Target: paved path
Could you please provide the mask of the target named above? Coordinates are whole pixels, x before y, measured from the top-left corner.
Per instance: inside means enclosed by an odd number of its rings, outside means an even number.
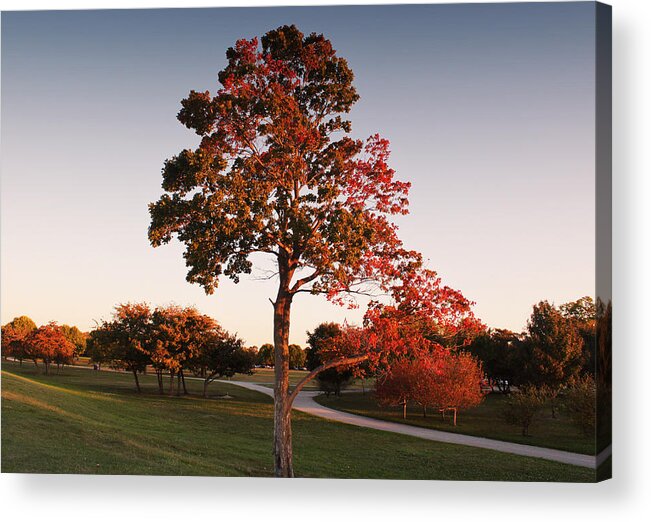
[[[502,441],[436,430],[376,419],[353,414],[332,409],[317,403],[313,398],[321,392],[313,391],[301,391],[294,402],[293,408],[300,411],[330,420],[363,427],[403,434],[439,442],[464,445],[503,452],[522,456],[539,458],[594,469],[611,454],[611,445],[602,452],[597,457],[593,456],[540,447]],[[225,381],[234,384],[273,397],[273,389],[254,383],[239,381]]]

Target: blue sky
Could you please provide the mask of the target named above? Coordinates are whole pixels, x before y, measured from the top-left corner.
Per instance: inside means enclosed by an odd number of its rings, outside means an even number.
[[[89,329],[94,320],[109,316],[114,304],[129,300],[196,305],[254,345],[272,340],[272,314],[267,297],[274,295],[274,283],[248,280],[236,285],[226,281],[214,296],[205,296],[200,287],[186,283],[181,246],[177,243],[153,250],[147,242],[148,203],[159,198],[162,162],[182,149],[196,145],[198,138],[175,120],[180,100],[191,90],[217,90],[217,72],[225,65],[225,50],[241,37],[252,37],[283,24],[295,23],[303,32],[323,32],[352,67],[360,99],[351,114],[354,135],[362,137],[378,132],[392,141],[392,165],[401,179],[412,181],[411,214],[399,219],[400,234],[407,246],[421,251],[445,281],[476,302],[475,312],[489,325],[521,330],[534,304],[543,298],[559,303],[594,293],[594,3],[395,6],[16,12],[2,14],[2,173],[1,186],[2,324],[24,313],[40,324],[52,319]],[[293,310],[291,341],[304,344],[305,332],[323,320],[358,321],[363,312],[337,308],[319,297],[299,296]]]

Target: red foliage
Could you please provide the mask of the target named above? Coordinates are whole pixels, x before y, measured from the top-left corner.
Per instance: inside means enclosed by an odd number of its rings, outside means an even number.
[[[429,355],[412,359],[404,358],[395,361],[384,374],[376,380],[376,396],[379,403],[385,406],[401,404],[411,401],[420,405],[424,408],[429,407],[440,409],[464,409],[476,406],[482,402],[484,395],[481,388],[482,374],[481,365],[468,353],[456,353],[443,349]]]
[[[33,331],[27,336],[26,341],[30,357],[35,360],[40,359],[44,362],[45,368],[45,374],[49,373],[49,367],[52,362],[59,364],[64,364],[69,362],[75,354],[75,347],[73,343],[69,341],[55,321],[49,323],[40,327]]]

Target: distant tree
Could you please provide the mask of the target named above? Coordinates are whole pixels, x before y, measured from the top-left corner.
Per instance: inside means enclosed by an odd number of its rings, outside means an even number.
[[[237,373],[244,374],[252,374],[255,362],[256,353],[249,349],[243,348],[241,339],[217,327],[205,340],[200,346],[198,354],[190,362],[191,367],[199,372],[203,377],[203,396],[207,397],[208,385],[213,381],[222,377],[231,377]]]
[[[506,400],[502,412],[502,418],[509,424],[522,428],[522,436],[529,436],[529,431],[532,424],[541,411],[547,397],[545,392],[541,389],[530,385],[520,386],[519,392],[510,394]]]
[[[269,343],[264,343],[260,348],[257,353],[257,364],[264,366],[274,366],[274,346]]]
[[[337,323],[327,322],[317,326],[313,332],[307,332],[308,338],[307,340],[308,346],[305,352],[305,364],[308,370],[312,371],[324,364],[327,358],[323,355],[331,346],[332,341],[339,338],[342,333],[341,327]],[[346,388],[351,382],[353,378],[353,371],[349,368],[339,368],[333,367],[320,372],[316,378],[320,390],[326,393],[328,396],[332,393],[336,395],[340,395],[342,389]]]
[[[504,394],[508,394],[512,385],[517,383],[525,378],[523,374],[522,347],[518,335],[508,330],[500,329],[490,329],[476,337],[464,350],[476,356],[482,363],[483,370],[493,385],[497,385],[498,389]]]
[[[45,374],[48,375],[51,363],[64,364],[68,363],[74,355],[74,345],[69,341],[55,322],[51,322],[46,325],[40,327],[29,333],[25,340],[31,357],[40,359],[44,362]]]
[[[568,411],[573,422],[581,431],[586,436],[595,436],[597,408],[597,391],[594,379],[589,375],[584,375],[576,380],[565,392],[563,399],[564,406]]]
[[[572,323],[567,319],[553,306],[545,301],[535,305],[527,326],[529,348],[528,360],[531,383],[538,386],[543,385],[549,388],[553,418],[556,413],[555,400],[562,387],[569,384],[578,374],[581,368],[583,340]]]
[[[289,360],[290,368],[298,369],[305,366],[306,356],[305,352],[299,345],[295,344],[291,344],[289,347]]]
[[[213,340],[215,336],[219,334],[220,328],[216,321],[209,316],[201,314],[193,307],[166,306],[156,308],[151,316],[150,338],[144,348],[158,372],[159,380],[159,392],[161,388],[161,370],[169,371],[170,383],[169,391],[170,395],[174,393],[174,384],[176,376],[176,393],[180,394],[181,384],[185,393],[187,393],[184,375],[184,369],[193,365],[193,360],[200,357],[202,348]]]
[[[152,311],[147,303],[125,303],[116,306],[113,313],[113,319],[109,321],[103,320],[91,334],[91,358],[98,362],[108,362],[114,367],[123,369],[132,373],[134,377],[137,392],[141,392],[138,374],[144,372],[151,361],[146,345],[150,342],[151,330],[151,319]]]
[[[81,355],[85,352],[88,338],[88,334],[81,331],[75,326],[70,326],[65,324],[60,326],[61,330],[69,341],[71,341],[75,346],[75,356]]]
[[[99,370],[103,364],[110,364],[114,359],[113,343],[108,340],[106,325],[98,326],[97,329],[91,330],[88,336],[86,348],[86,353],[92,363],[96,364]]]
[[[37,328],[33,320],[26,316],[18,316],[2,327],[2,337],[1,341],[2,347],[2,354],[5,359],[9,356],[19,360],[22,366],[22,359],[29,358],[28,347],[25,341],[26,337]]]

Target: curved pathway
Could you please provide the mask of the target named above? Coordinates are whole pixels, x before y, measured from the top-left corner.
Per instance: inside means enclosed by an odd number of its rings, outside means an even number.
[[[301,391],[293,403],[293,409],[334,421],[369,428],[403,434],[434,441],[454,444],[458,444],[508,453],[522,456],[539,458],[594,469],[606,459],[611,453],[611,445],[598,455],[594,456],[491,439],[430,429],[371,418],[332,409],[317,403],[313,398],[321,392],[313,391]],[[239,381],[223,381],[239,386],[273,397],[273,389],[254,383]]]

